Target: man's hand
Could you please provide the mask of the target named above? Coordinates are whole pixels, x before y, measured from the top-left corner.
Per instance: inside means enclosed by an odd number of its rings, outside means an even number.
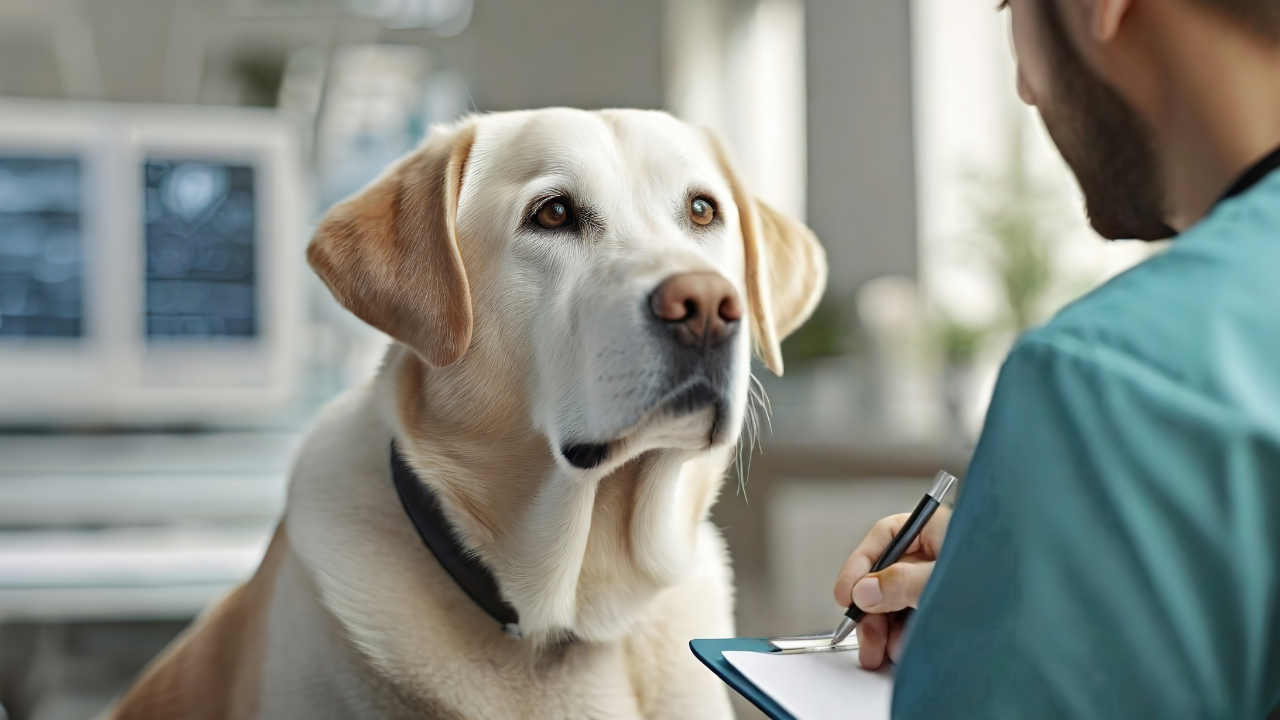
[[[899,561],[878,573],[868,575],[869,571],[894,536],[899,532],[910,515],[904,513],[888,517],[878,521],[845,563],[836,581],[834,592],[836,600],[842,607],[848,607],[851,601],[869,614],[857,625],[860,664],[866,669],[878,669],[888,657],[896,661],[900,655],[906,618],[902,611],[916,607],[933,570],[934,563],[941,549],[951,515],[950,509],[942,505]]]

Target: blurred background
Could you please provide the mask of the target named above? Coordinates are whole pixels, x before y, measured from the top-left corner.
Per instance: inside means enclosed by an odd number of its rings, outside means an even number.
[[[307,423],[321,403],[373,372],[387,340],[339,309],[304,265],[302,248],[321,213],[417,143],[430,126],[468,113],[551,106],[657,108],[719,131],[759,196],[808,222],[824,242],[832,265],[829,291],[810,324],[785,343],[786,377],[755,368],[772,404],[772,419],[730,478],[715,517],[730,541],[738,584],[738,634],[771,635],[827,630],[838,614],[829,587],[844,558],[876,518],[912,507],[936,469],[964,473],[1002,356],[1019,332],[1158,247],[1100,241],[1086,227],[1077,188],[1034,115],[1017,102],[1006,18],[989,0],[200,0],[0,0],[0,719],[71,720],[93,716],[205,605],[253,572],[283,501],[287,467]]]

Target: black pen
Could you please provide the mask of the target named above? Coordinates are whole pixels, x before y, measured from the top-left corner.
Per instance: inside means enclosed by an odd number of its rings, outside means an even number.
[[[939,471],[932,487],[922,498],[901,529],[892,539],[870,571],[870,573],[878,572],[897,562],[906,550],[916,539],[956,481],[956,477],[944,471]],[[839,626],[833,634],[831,645],[837,645],[846,639],[866,613],[852,602]]]

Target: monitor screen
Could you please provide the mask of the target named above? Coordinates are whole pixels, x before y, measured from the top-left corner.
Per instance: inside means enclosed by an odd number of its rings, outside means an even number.
[[[79,159],[0,156],[0,342],[17,338],[77,338],[83,335],[83,293],[81,195],[81,169]]]
[[[254,337],[258,332],[255,290],[255,174],[251,166],[213,162],[152,158],[145,164],[146,334],[150,341],[177,338]]]

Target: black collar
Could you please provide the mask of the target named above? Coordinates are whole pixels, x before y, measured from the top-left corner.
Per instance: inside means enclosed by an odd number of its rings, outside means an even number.
[[[465,546],[442,511],[440,502],[427,484],[419,479],[400,453],[393,440],[390,450],[390,461],[392,478],[402,505],[422,539],[443,567],[472,600],[503,626],[504,632],[520,637],[519,618],[514,608],[503,599],[491,570],[482,562],[475,552]]]
[[[1280,169],[1280,147],[1276,149],[1258,161],[1242,173],[1219,199],[1215,205],[1245,192],[1250,189],[1273,171]]]

